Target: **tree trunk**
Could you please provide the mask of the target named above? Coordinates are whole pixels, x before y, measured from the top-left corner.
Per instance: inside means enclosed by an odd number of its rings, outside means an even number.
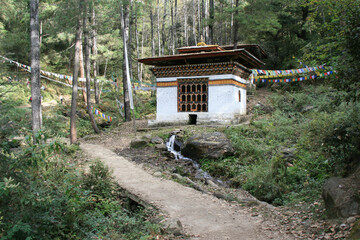
[[[107,68],[108,62],[108,58],[106,58],[105,63],[104,74],[104,78],[106,78]]]
[[[197,13],[196,9],[197,9],[195,4],[194,1],[194,0],[193,1],[193,26],[192,24],[193,31],[194,45],[196,45],[198,40],[196,31],[196,19]]]
[[[132,90],[128,88],[127,79],[126,63],[125,58],[127,57],[125,54],[125,44],[127,44],[127,41],[129,33],[129,5],[123,5],[122,8],[122,27],[124,39],[123,40],[124,49],[123,54],[123,64],[122,68],[123,72],[123,85],[124,103],[125,121],[131,121],[130,101],[129,92]]]
[[[214,31],[213,27],[214,23],[214,0],[209,0],[209,16],[210,20],[209,21],[208,27],[209,41],[208,39],[209,44],[214,44],[214,34],[213,30]]]
[[[233,31],[234,29],[233,37],[233,41],[234,49],[236,49],[237,45],[237,40],[238,26],[238,22],[237,18],[239,13],[238,8],[239,0],[235,0],[235,9],[236,7],[235,14],[234,24]]]
[[[136,4],[136,9],[135,13],[136,11],[135,18],[135,29],[136,45],[137,59],[139,59],[140,55],[139,37],[138,30],[138,17],[137,10],[137,6]],[[135,61],[137,62],[137,77],[140,82],[141,82],[140,69],[140,65],[139,61]]]
[[[129,67],[130,79],[133,79],[132,62],[132,49],[131,45],[132,39],[132,29],[131,31],[133,24],[133,2],[132,0],[128,0],[129,2],[130,7],[128,25],[128,37],[126,42],[127,42],[128,61]]]
[[[157,0],[157,27],[158,43],[158,56],[161,56],[161,42],[160,27],[160,5],[159,0]]]
[[[184,3],[184,38],[185,46],[189,46],[188,35],[187,17],[187,1],[185,0]]]
[[[164,0],[164,12],[162,24],[162,55],[166,54],[165,53],[165,45],[166,39],[165,32],[165,28],[166,14],[167,16],[166,12],[166,8],[167,0]]]
[[[220,35],[218,39],[219,39],[218,42],[219,40],[218,44],[221,45],[223,45],[223,21],[222,21],[219,23],[220,27],[219,25],[220,31]],[[220,5],[220,13],[222,17],[224,13],[223,12],[223,2],[221,2]]]
[[[100,99],[99,96],[99,84],[97,78],[98,69],[97,62],[97,56],[98,52],[97,45],[97,40],[96,23],[96,19],[95,4],[94,0],[92,2],[92,35],[93,43],[92,50],[94,58],[93,63],[93,75],[94,81],[95,99],[95,103],[98,104],[99,104]]]
[[[154,25],[153,27],[154,22],[153,15],[152,6],[150,6],[150,18],[151,24],[150,22],[151,27],[150,25],[151,31],[151,50],[152,56],[155,56],[155,46],[154,31]],[[159,56],[160,54],[160,48],[159,50]]]
[[[171,51],[173,55],[175,54],[174,51],[174,37],[175,39],[174,34],[174,15],[173,4],[173,0],[170,0],[170,11],[171,23],[170,32],[169,37],[170,35],[170,45]]]
[[[79,69],[80,53],[81,41],[82,41],[81,37],[82,33],[81,22],[81,16],[79,16],[76,32],[75,39],[75,46],[74,63],[72,87],[72,99],[71,104],[70,125],[70,143],[73,144],[77,141],[76,120],[76,109],[77,105],[78,87],[78,77]],[[82,6],[82,1],[80,1],[79,9],[80,8],[81,10]]]
[[[83,52],[83,44],[81,44],[79,51],[79,58],[80,74],[80,78],[82,81],[80,81],[80,84],[83,90],[82,92],[83,96],[83,99],[85,103],[87,103],[87,99],[85,82],[83,80],[85,79],[84,61]]]
[[[141,42],[141,59],[144,55],[144,38],[145,32],[144,34],[145,25],[144,23],[145,17],[143,17],[142,24]],[[140,69],[140,76],[139,80],[142,81],[143,77],[143,65],[141,62]]]
[[[40,21],[39,32],[39,45],[40,47],[39,48],[41,49],[42,40],[43,30],[43,25],[42,21]]]
[[[202,40],[201,24],[201,5],[200,1],[202,0],[197,0],[197,7],[198,23],[198,38],[199,42],[204,40]]]
[[[32,107],[32,120],[33,140],[36,144],[36,136],[37,132],[41,129],[42,124],[41,107],[40,79],[40,49],[39,26],[39,0],[30,0],[30,34],[31,40],[30,38],[31,44],[31,85]]]
[[[173,53],[174,55],[177,47],[177,0],[174,0],[174,8],[173,17],[172,28],[172,32],[173,38],[172,36],[173,44]]]
[[[89,33],[87,25],[88,13],[87,4],[87,0],[84,0],[84,8],[83,21],[84,41],[85,62],[86,68],[85,67],[86,77],[86,84],[87,104],[87,109],[91,124],[93,128],[96,133],[100,133],[100,131],[97,126],[92,112],[91,97],[91,91],[90,80],[91,82],[90,75],[90,54],[89,37]]]

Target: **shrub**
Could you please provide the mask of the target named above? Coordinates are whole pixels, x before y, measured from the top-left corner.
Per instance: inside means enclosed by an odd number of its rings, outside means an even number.
[[[154,232],[159,233],[158,227],[146,221],[146,216],[142,210],[133,213],[130,209],[126,209],[111,176],[109,169],[99,162],[95,162],[90,168],[90,173],[84,174],[77,170],[79,164],[71,159],[77,148],[66,146],[56,142],[45,145],[43,135],[40,131],[37,137],[37,144],[32,144],[31,138],[27,138],[29,145],[16,155],[4,152],[0,152],[0,191],[1,235],[1,239],[80,239],[91,238],[114,239],[139,239],[151,236]]]

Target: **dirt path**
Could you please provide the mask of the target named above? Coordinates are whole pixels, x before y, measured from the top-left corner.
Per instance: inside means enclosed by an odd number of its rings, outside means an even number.
[[[215,239],[260,239],[289,239],[288,235],[286,236],[276,231],[272,231],[261,216],[251,215],[249,209],[225,201],[217,198],[211,195],[205,194],[188,187],[186,187],[175,182],[156,177],[148,173],[135,164],[122,157],[117,155],[112,151],[98,144],[81,143],[82,150],[89,156],[94,159],[98,158],[105,163],[111,168],[116,179],[121,186],[137,196],[142,200],[153,205],[165,213],[169,219],[180,220],[184,228],[184,232],[194,237],[191,239],[202,239],[206,240]]]

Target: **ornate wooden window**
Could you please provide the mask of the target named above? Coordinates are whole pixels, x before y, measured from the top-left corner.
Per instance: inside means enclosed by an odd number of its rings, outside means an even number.
[[[208,78],[197,78],[195,79],[178,79],[178,112],[208,112]]]

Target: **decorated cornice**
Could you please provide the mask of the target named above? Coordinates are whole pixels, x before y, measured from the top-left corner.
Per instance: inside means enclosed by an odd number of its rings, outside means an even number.
[[[159,67],[154,67],[150,69],[157,78],[170,77],[175,77],[196,76],[213,75],[232,74],[240,77],[244,79],[247,79],[251,73],[249,69],[236,62],[223,62],[221,63],[195,64],[191,65],[182,65]]]

